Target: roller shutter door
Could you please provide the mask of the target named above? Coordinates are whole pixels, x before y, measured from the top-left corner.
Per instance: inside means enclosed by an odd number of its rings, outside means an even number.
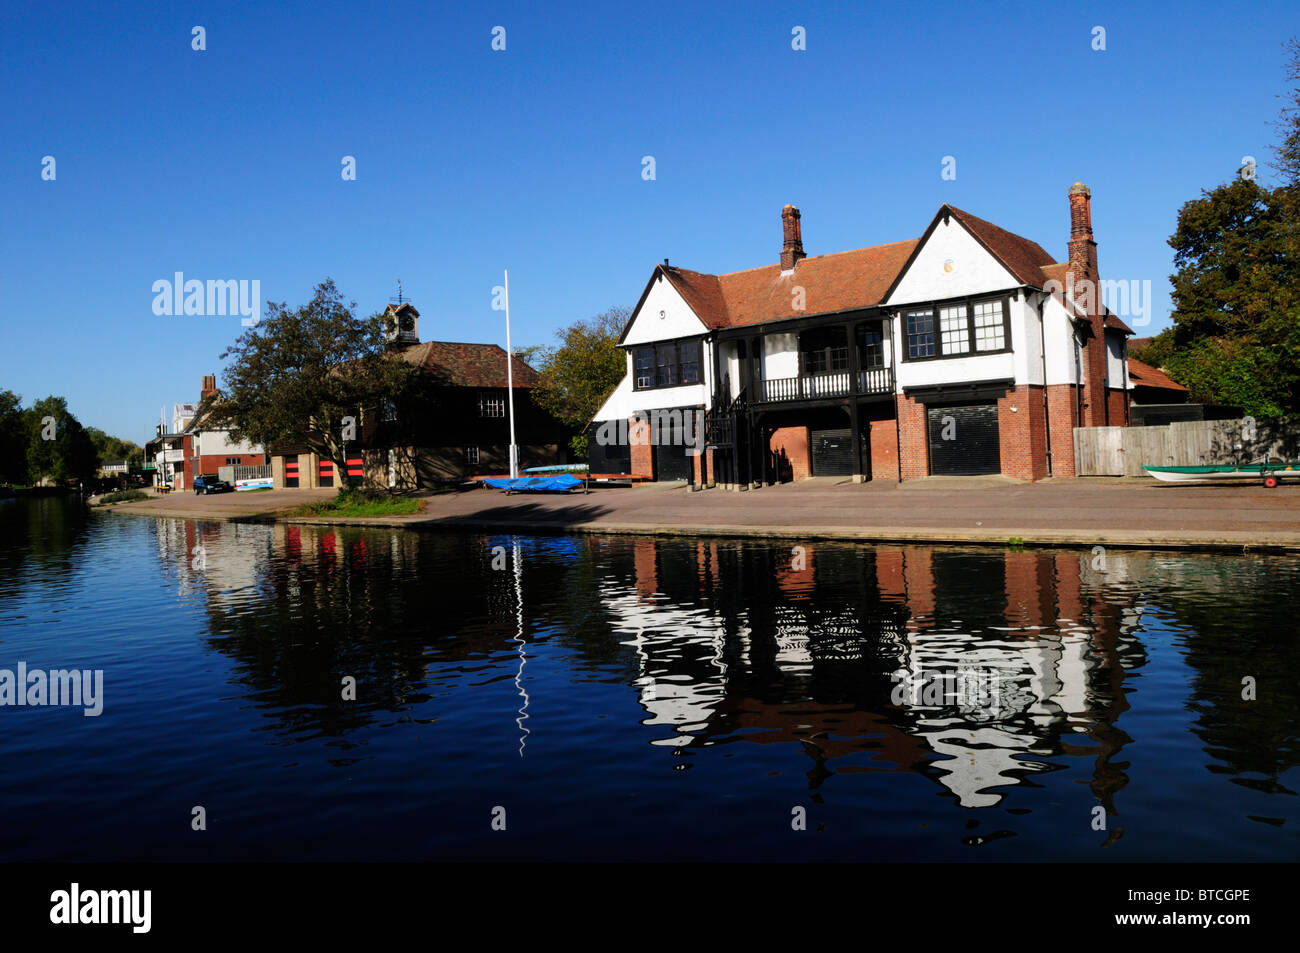
[[[927,408],[929,429],[931,475],[975,475],[1001,472],[997,404],[991,403]]]
[[[849,476],[853,474],[852,457],[852,441],[850,429],[819,430],[811,432],[812,459],[812,476]]]

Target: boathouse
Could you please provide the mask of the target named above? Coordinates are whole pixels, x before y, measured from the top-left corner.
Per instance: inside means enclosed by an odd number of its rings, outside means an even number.
[[[1026,480],[1075,475],[1073,427],[1128,425],[1127,336],[1134,333],[1102,303],[1089,190],[1078,182],[1068,192],[1070,229],[1065,260],[1057,261],[1042,246],[951,205],[942,205],[919,238],[813,257],[804,252],[800,211],[789,205],[782,209],[782,247],[777,263],[718,275],[663,264],[655,267],[620,338],[628,373],[594,417],[588,433],[593,468],[735,487],[824,475],[893,481],[948,474],[1001,474]],[[633,435],[626,441],[610,438],[619,431]]]

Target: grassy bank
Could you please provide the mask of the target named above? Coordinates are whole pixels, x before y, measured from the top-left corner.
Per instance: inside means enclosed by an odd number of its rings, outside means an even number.
[[[292,515],[326,517],[381,517],[414,515],[424,511],[425,505],[423,501],[409,498],[395,497],[379,492],[343,487],[334,499],[308,504],[295,511]]]

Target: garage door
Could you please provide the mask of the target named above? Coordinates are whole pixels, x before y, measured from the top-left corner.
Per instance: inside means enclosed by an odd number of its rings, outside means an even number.
[[[693,458],[686,455],[687,447],[680,445],[674,446],[654,446],[655,479],[659,481],[691,480],[693,476]]]
[[[1001,472],[997,412],[996,403],[986,403],[961,406],[927,408],[929,425],[930,471],[932,475],[967,475],[997,473]]]
[[[850,428],[827,430],[816,430],[811,432],[812,460],[812,474],[816,476],[848,476],[853,474],[852,459],[852,442]]]

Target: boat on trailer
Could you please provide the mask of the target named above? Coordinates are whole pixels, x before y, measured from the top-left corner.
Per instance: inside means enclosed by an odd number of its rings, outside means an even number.
[[[486,485],[509,493],[522,492],[540,492],[563,493],[585,486],[584,481],[566,473],[556,475],[509,478],[483,478],[482,482]]]
[[[1293,462],[1257,463],[1238,465],[1223,465],[1168,467],[1142,466],[1143,470],[1153,477],[1164,482],[1177,483],[1242,481],[1259,480],[1267,487],[1276,487],[1283,476],[1300,476],[1300,461]]]

